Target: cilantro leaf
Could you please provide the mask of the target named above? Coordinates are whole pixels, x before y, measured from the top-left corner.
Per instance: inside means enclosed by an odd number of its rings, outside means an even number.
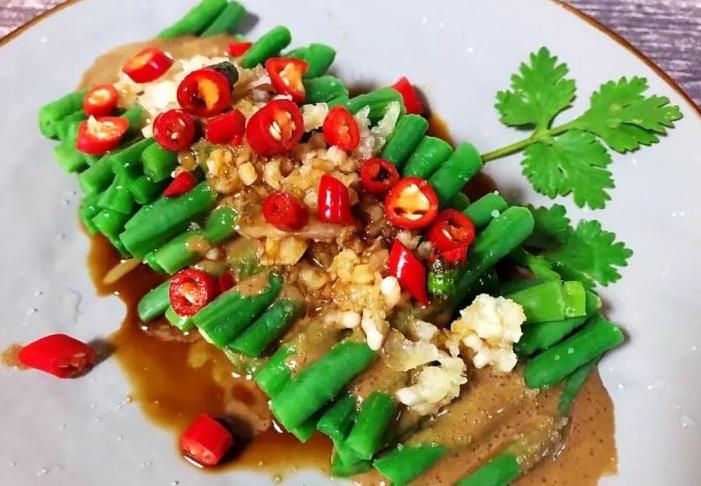
[[[598,284],[606,286],[620,279],[619,267],[626,267],[628,258],[634,253],[623,244],[616,241],[615,234],[602,229],[600,222],[593,220],[582,220],[573,228],[563,206],[555,205],[549,208],[530,208],[535,220],[535,230],[527,244],[545,251],[540,255],[551,263],[554,269],[566,279],[579,280],[590,288]]]
[[[549,197],[564,196],[572,193],[576,204],[580,207],[587,205],[592,209],[603,208],[610,197],[606,190],[614,187],[611,174],[607,167],[611,162],[611,158],[605,147],[590,133],[577,130],[571,130],[558,137],[535,143],[527,147],[524,151],[525,158],[522,162],[523,172],[537,191]]]
[[[498,92],[496,107],[501,114],[501,122],[511,126],[533,126],[538,130],[546,129],[557,114],[570,105],[575,96],[576,89],[574,80],[564,78],[569,72],[567,65],[563,63],[558,64],[556,56],[552,55],[547,48],[542,47],[537,53],[530,53],[530,64],[521,64],[519,68],[519,74],[514,74],[511,79],[511,90]]]
[[[624,243],[615,241],[615,234],[602,229],[599,221],[592,220],[588,221],[580,221],[574,231],[567,240],[564,245],[554,250],[547,251],[543,255],[564,278],[578,280],[590,287],[600,284],[604,287],[622,278],[616,267],[626,267],[628,258],[634,253]]]
[[[552,249],[563,245],[572,232],[571,223],[567,216],[565,207],[559,204],[555,204],[548,208],[542,207],[536,208],[532,206],[528,206],[534,218],[534,230],[532,234],[528,239],[527,244],[543,249]]]
[[[610,81],[602,85],[591,97],[591,108],[573,123],[575,127],[592,132],[603,139],[611,148],[619,152],[637,150],[642,145],[650,145],[658,141],[657,134],[664,135],[668,128],[674,128],[674,122],[682,117],[679,107],[671,104],[667,97],[655,96],[644,97],[644,92],[648,89],[647,79],[638,77],[629,79],[622,77],[618,82]]]

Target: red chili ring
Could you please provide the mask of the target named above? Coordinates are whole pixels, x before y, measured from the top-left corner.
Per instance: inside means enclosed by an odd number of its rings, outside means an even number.
[[[177,100],[180,106],[187,112],[195,116],[206,117],[218,114],[231,104],[232,96],[230,81],[226,75],[216,70],[208,68],[203,68],[190,73],[182,80],[177,89]]]
[[[128,130],[129,124],[125,118],[119,117],[104,116],[96,118],[91,117],[80,124],[76,141],[76,149],[84,153],[95,155],[101,155],[111,150],[117,146]]]
[[[266,197],[263,203],[263,214],[267,222],[279,229],[292,232],[301,230],[307,224],[309,217],[309,212],[307,206],[292,194],[285,192],[274,192]]]
[[[213,278],[208,274],[202,271],[192,268],[187,268],[178,272],[172,277],[169,289],[169,298],[171,306],[177,315],[182,316],[190,316],[194,315],[208,304],[216,296],[216,284]]]
[[[22,347],[18,354],[19,361],[26,366],[51,374],[60,378],[73,378],[83,374],[95,364],[95,352],[85,343],[64,334],[53,334],[37,340]]]
[[[388,161],[380,158],[371,158],[363,163],[360,168],[360,182],[363,189],[367,192],[375,194],[383,194],[390,190],[400,179],[399,173],[395,165]]]
[[[265,61],[265,68],[271,80],[273,87],[277,93],[291,96],[294,101],[301,104],[305,101],[305,88],[302,79],[308,68],[308,63],[303,60],[295,58],[271,58]]]
[[[439,199],[431,185],[426,180],[413,176],[402,179],[390,190],[385,199],[385,213],[389,221],[396,226],[403,229],[420,229],[426,227],[436,218],[439,208]]]
[[[340,106],[336,106],[329,111],[324,121],[322,129],[325,140],[330,145],[336,146],[345,151],[352,151],[359,145],[360,139],[360,130],[357,122],[351,113],[344,107]]]
[[[155,80],[165,73],[172,65],[174,60],[158,48],[148,48],[141,51],[127,61],[121,70],[135,82],[140,83],[147,83]]]
[[[110,115],[117,107],[119,99],[119,93],[111,84],[102,84],[94,87],[87,92],[83,99],[83,110],[86,115],[98,117]]]
[[[175,152],[187,149],[191,146],[195,138],[196,126],[192,117],[182,110],[176,109],[172,109],[159,114],[153,122],[153,136],[157,143],[164,149]]]
[[[268,156],[280,154],[290,150],[301,138],[304,132],[304,124],[302,115],[296,104],[289,100],[279,99],[271,101],[251,116],[246,127],[246,136],[249,143],[256,153],[262,156]]]
[[[242,112],[237,109],[234,109],[209,119],[205,123],[204,132],[206,140],[214,144],[228,144],[237,145],[241,143],[245,130],[246,119]]]

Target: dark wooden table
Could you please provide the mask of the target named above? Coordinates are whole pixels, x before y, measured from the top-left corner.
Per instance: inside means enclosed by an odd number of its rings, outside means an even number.
[[[695,101],[701,107],[701,0],[565,0],[571,5],[603,23],[622,36],[656,63],[678,82]],[[67,0],[0,0],[0,38],[52,7],[65,2]]]

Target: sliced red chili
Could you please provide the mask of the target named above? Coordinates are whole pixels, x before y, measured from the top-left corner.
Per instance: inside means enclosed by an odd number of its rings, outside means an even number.
[[[171,306],[177,315],[182,316],[191,316],[195,314],[209,303],[215,297],[216,291],[216,285],[214,279],[208,274],[202,271],[192,268],[188,268],[180,271],[173,276],[169,289],[169,297]]]
[[[228,144],[237,145],[241,143],[245,130],[246,119],[242,112],[237,109],[232,110],[211,118],[206,121],[204,131],[205,137],[210,143],[217,144]]]
[[[354,224],[354,219],[351,210],[350,199],[348,189],[341,181],[331,175],[325,174],[321,179],[318,194],[318,215],[320,220],[335,223],[347,225]]]
[[[110,115],[116,109],[119,99],[119,92],[111,85],[105,84],[96,86],[89,90],[85,95],[83,99],[83,111],[89,116],[93,116],[97,117]]]
[[[127,61],[121,70],[135,82],[140,83],[147,83],[155,80],[164,74],[172,65],[174,60],[158,48],[148,48],[141,51]]]
[[[351,113],[345,107],[337,106],[330,110],[325,119],[323,125],[323,134],[326,141],[329,145],[336,146],[346,151],[352,151],[358,146],[360,139],[360,130],[357,122]]]
[[[475,235],[475,229],[472,220],[467,216],[461,212],[454,209],[444,209],[438,216],[428,231],[427,236],[435,248],[440,252],[445,252],[462,247],[469,247],[473,242]]]
[[[309,213],[307,206],[292,194],[285,192],[274,192],[266,197],[263,203],[263,214],[267,222],[284,231],[299,231],[308,223]]]
[[[375,194],[383,194],[390,190],[400,179],[398,171],[395,165],[388,161],[380,158],[373,158],[364,162],[360,168],[360,182],[363,189],[368,192]]]
[[[401,94],[407,113],[416,114],[423,114],[424,109],[416,91],[414,87],[406,77],[401,77],[392,87]]]
[[[213,466],[219,463],[223,457],[230,449],[234,443],[234,439],[230,431],[220,423],[206,414],[201,414],[192,422],[180,439],[180,448],[185,455],[199,464],[206,466]]]
[[[237,57],[241,56],[247,52],[250,48],[252,46],[252,42],[240,41],[236,41],[230,43],[227,48],[229,55],[233,57]]]
[[[24,346],[18,353],[18,360],[26,366],[51,374],[60,378],[73,378],[83,374],[95,364],[95,352],[85,343],[64,334],[54,334],[42,338]]]
[[[189,73],[179,84],[176,95],[179,105],[187,112],[196,116],[206,117],[218,114],[231,104],[232,92],[229,78],[223,73],[211,68],[204,68]]]
[[[180,196],[187,193],[197,185],[197,180],[192,172],[184,171],[178,174],[163,191],[163,196],[170,198]]]
[[[427,293],[426,282],[426,269],[423,263],[407,248],[399,241],[395,240],[391,248],[388,261],[388,267],[389,273],[397,278],[401,287],[423,305],[428,305],[429,302]]]
[[[303,76],[308,69],[308,65],[306,61],[294,58],[270,58],[265,63],[265,68],[277,93],[282,94],[290,95],[295,102],[299,103],[303,103],[305,99],[305,88],[303,82]]]
[[[458,247],[451,250],[444,251],[440,255],[446,263],[450,264],[455,265],[463,263],[466,259],[469,246],[461,246],[463,247]]]
[[[101,155],[116,147],[129,128],[129,124],[126,119],[119,117],[102,116],[97,118],[91,117],[80,124],[76,141],[76,148],[82,152],[93,155]]]
[[[392,187],[385,199],[385,213],[390,222],[399,228],[408,229],[419,229],[428,226],[436,217],[438,213],[439,201],[435,191],[427,181],[418,177],[408,177],[401,180]]]
[[[218,288],[219,293],[223,293],[234,287],[236,283],[236,279],[231,272],[224,272],[219,276],[217,280]]]
[[[303,117],[297,105],[289,100],[280,99],[271,101],[255,113],[248,121],[246,128],[246,135],[249,143],[256,153],[262,156],[268,156],[283,153],[291,149],[302,137],[304,130]]]
[[[157,143],[164,149],[175,152],[187,149],[192,145],[195,137],[196,126],[192,117],[182,110],[176,109],[172,109],[159,114],[154,121],[153,126],[153,136]]]

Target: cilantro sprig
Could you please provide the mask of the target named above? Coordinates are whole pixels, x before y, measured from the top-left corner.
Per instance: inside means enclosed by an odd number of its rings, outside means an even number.
[[[590,287],[597,285],[607,286],[621,278],[618,268],[625,267],[633,252],[621,242],[617,241],[614,233],[604,230],[599,222],[594,220],[582,220],[574,228],[563,206],[556,204],[549,208],[530,208],[535,220],[535,230],[526,244],[530,247],[535,247],[543,252],[539,255],[549,262],[556,271],[566,279],[578,280]]]
[[[642,146],[656,143],[682,116],[679,106],[670,104],[669,98],[653,95],[647,96],[648,83],[644,78],[635,77],[606,82],[590,96],[590,106],[582,115],[562,125],[552,126],[556,116],[570,107],[576,95],[575,81],[566,77],[570,70],[544,47],[530,55],[529,62],[521,65],[518,73],[512,76],[510,89],[498,92],[496,107],[506,125],[533,130],[529,137],[500,149],[483,154],[482,159],[485,163],[520,151],[524,151],[523,172],[536,191],[551,198],[571,195],[578,207],[603,208],[610,198],[609,191],[615,186],[609,167],[612,161],[609,149],[620,153],[637,150]]]

